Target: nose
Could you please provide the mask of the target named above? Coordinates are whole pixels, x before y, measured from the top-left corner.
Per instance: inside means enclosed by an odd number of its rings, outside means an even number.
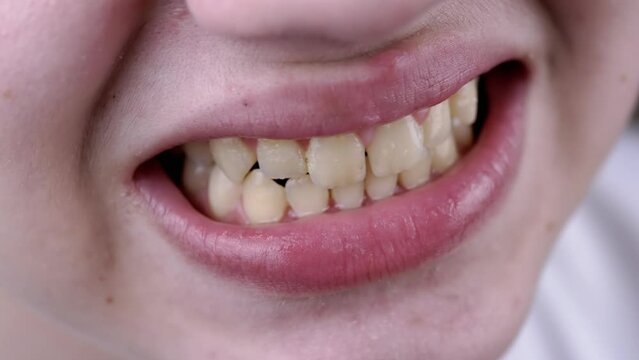
[[[254,37],[263,38],[292,36],[299,37],[308,37],[351,42],[384,36],[405,27],[413,20],[440,0],[187,0],[188,7],[199,24],[207,28],[226,35],[242,37]]]

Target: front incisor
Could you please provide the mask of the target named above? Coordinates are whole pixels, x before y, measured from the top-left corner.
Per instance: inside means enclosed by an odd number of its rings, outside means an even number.
[[[357,183],[337,188],[331,190],[331,195],[336,207],[343,210],[348,209],[353,209],[361,207],[365,197],[364,192],[364,182],[359,182]]]
[[[330,189],[350,185],[361,181],[365,178],[366,172],[365,150],[363,145],[359,138],[354,134],[346,134],[334,136],[311,138],[306,155],[309,174],[313,182],[317,185]]]
[[[471,125],[476,121],[478,106],[478,96],[477,81],[473,80],[465,85],[454,95],[450,99],[451,117],[459,119],[463,123],[467,125]]]
[[[232,213],[240,203],[242,192],[242,185],[232,182],[224,173],[219,166],[214,166],[210,173],[210,176],[208,186],[208,192],[209,206],[214,217],[220,221]]]
[[[307,173],[306,163],[303,152],[297,141],[291,140],[277,140],[259,139],[257,143],[257,160],[262,171],[265,175],[273,179],[281,179],[301,177]]]
[[[256,161],[256,155],[254,150],[247,145],[239,137],[231,137],[229,138],[214,139],[209,142],[212,155],[215,162],[222,169],[229,179],[236,183],[241,183],[244,178]]]
[[[367,149],[367,151],[372,172],[378,177],[383,177],[399,173],[410,168],[420,160],[426,150],[423,141],[423,132],[421,127],[417,123],[412,116],[408,116],[394,122],[380,126],[376,129],[372,140]]]
[[[323,213],[328,207],[329,203],[329,193],[328,189],[315,185],[311,180],[309,176],[305,176],[300,178],[288,180],[285,187],[285,190],[289,204],[293,210],[296,216],[301,217]]]
[[[245,216],[250,224],[261,224],[277,222],[283,218],[288,205],[284,188],[271,179],[267,177],[258,169],[250,172],[243,183],[242,202]]]

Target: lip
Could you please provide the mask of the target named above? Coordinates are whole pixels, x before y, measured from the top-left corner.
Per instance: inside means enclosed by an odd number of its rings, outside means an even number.
[[[443,176],[422,187],[356,210],[320,215],[288,223],[251,227],[214,222],[195,210],[172,182],[156,160],[147,162],[136,171],[135,184],[156,219],[172,242],[190,258],[210,268],[213,272],[278,292],[301,293],[338,289],[377,279],[412,268],[446,253],[468,238],[469,230],[482,222],[500,202],[513,180],[522,148],[523,111],[527,86],[527,71],[520,63],[508,63],[487,78],[489,114],[479,139],[471,151]]]

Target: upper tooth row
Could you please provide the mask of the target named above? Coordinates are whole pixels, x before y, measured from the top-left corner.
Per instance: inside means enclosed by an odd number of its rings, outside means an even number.
[[[358,136],[352,133],[312,138],[305,147],[295,140],[258,139],[255,147],[236,137],[214,139],[208,142],[194,142],[185,145],[186,163],[184,185],[186,189],[192,191],[204,181],[194,181],[198,168],[209,168],[215,164],[208,177],[209,199],[211,210],[216,218],[221,219],[233,211],[241,200],[246,218],[251,223],[263,223],[280,221],[289,205],[298,217],[324,212],[329,207],[329,192],[338,208],[347,209],[361,206],[365,191],[371,199],[376,200],[393,195],[398,181],[403,188],[412,189],[428,181],[432,172],[441,173],[454,164],[458,157],[458,148],[466,149],[472,142],[472,126],[477,114],[477,83],[473,80],[448,100],[429,109],[425,119],[418,118],[425,112],[418,112],[374,129],[372,138],[366,147]],[[272,179],[289,179],[284,189]],[[250,171],[257,161],[260,170]]]

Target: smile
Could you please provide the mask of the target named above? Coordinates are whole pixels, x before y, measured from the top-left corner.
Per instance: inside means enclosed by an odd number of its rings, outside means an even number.
[[[527,75],[525,67],[517,60],[486,57],[484,61],[469,65],[473,71],[433,93],[416,82],[410,100],[400,101],[399,109],[389,110],[392,103],[370,107],[361,111],[379,110],[375,115],[361,113],[359,119],[339,122],[332,118],[323,123],[311,119],[295,127],[292,120],[267,122],[241,128],[236,122],[220,121],[225,128],[212,126],[182,142],[176,137],[166,144],[166,149],[138,167],[133,182],[168,238],[192,260],[205,265],[216,273],[280,292],[299,293],[337,289],[373,280],[409,269],[454,249],[500,203],[515,175],[522,145],[523,115]],[[394,78],[384,79],[384,88],[375,81],[385,99],[392,99]],[[409,62],[397,72],[414,72],[418,62]],[[349,110],[345,118],[351,119],[356,111]]]

